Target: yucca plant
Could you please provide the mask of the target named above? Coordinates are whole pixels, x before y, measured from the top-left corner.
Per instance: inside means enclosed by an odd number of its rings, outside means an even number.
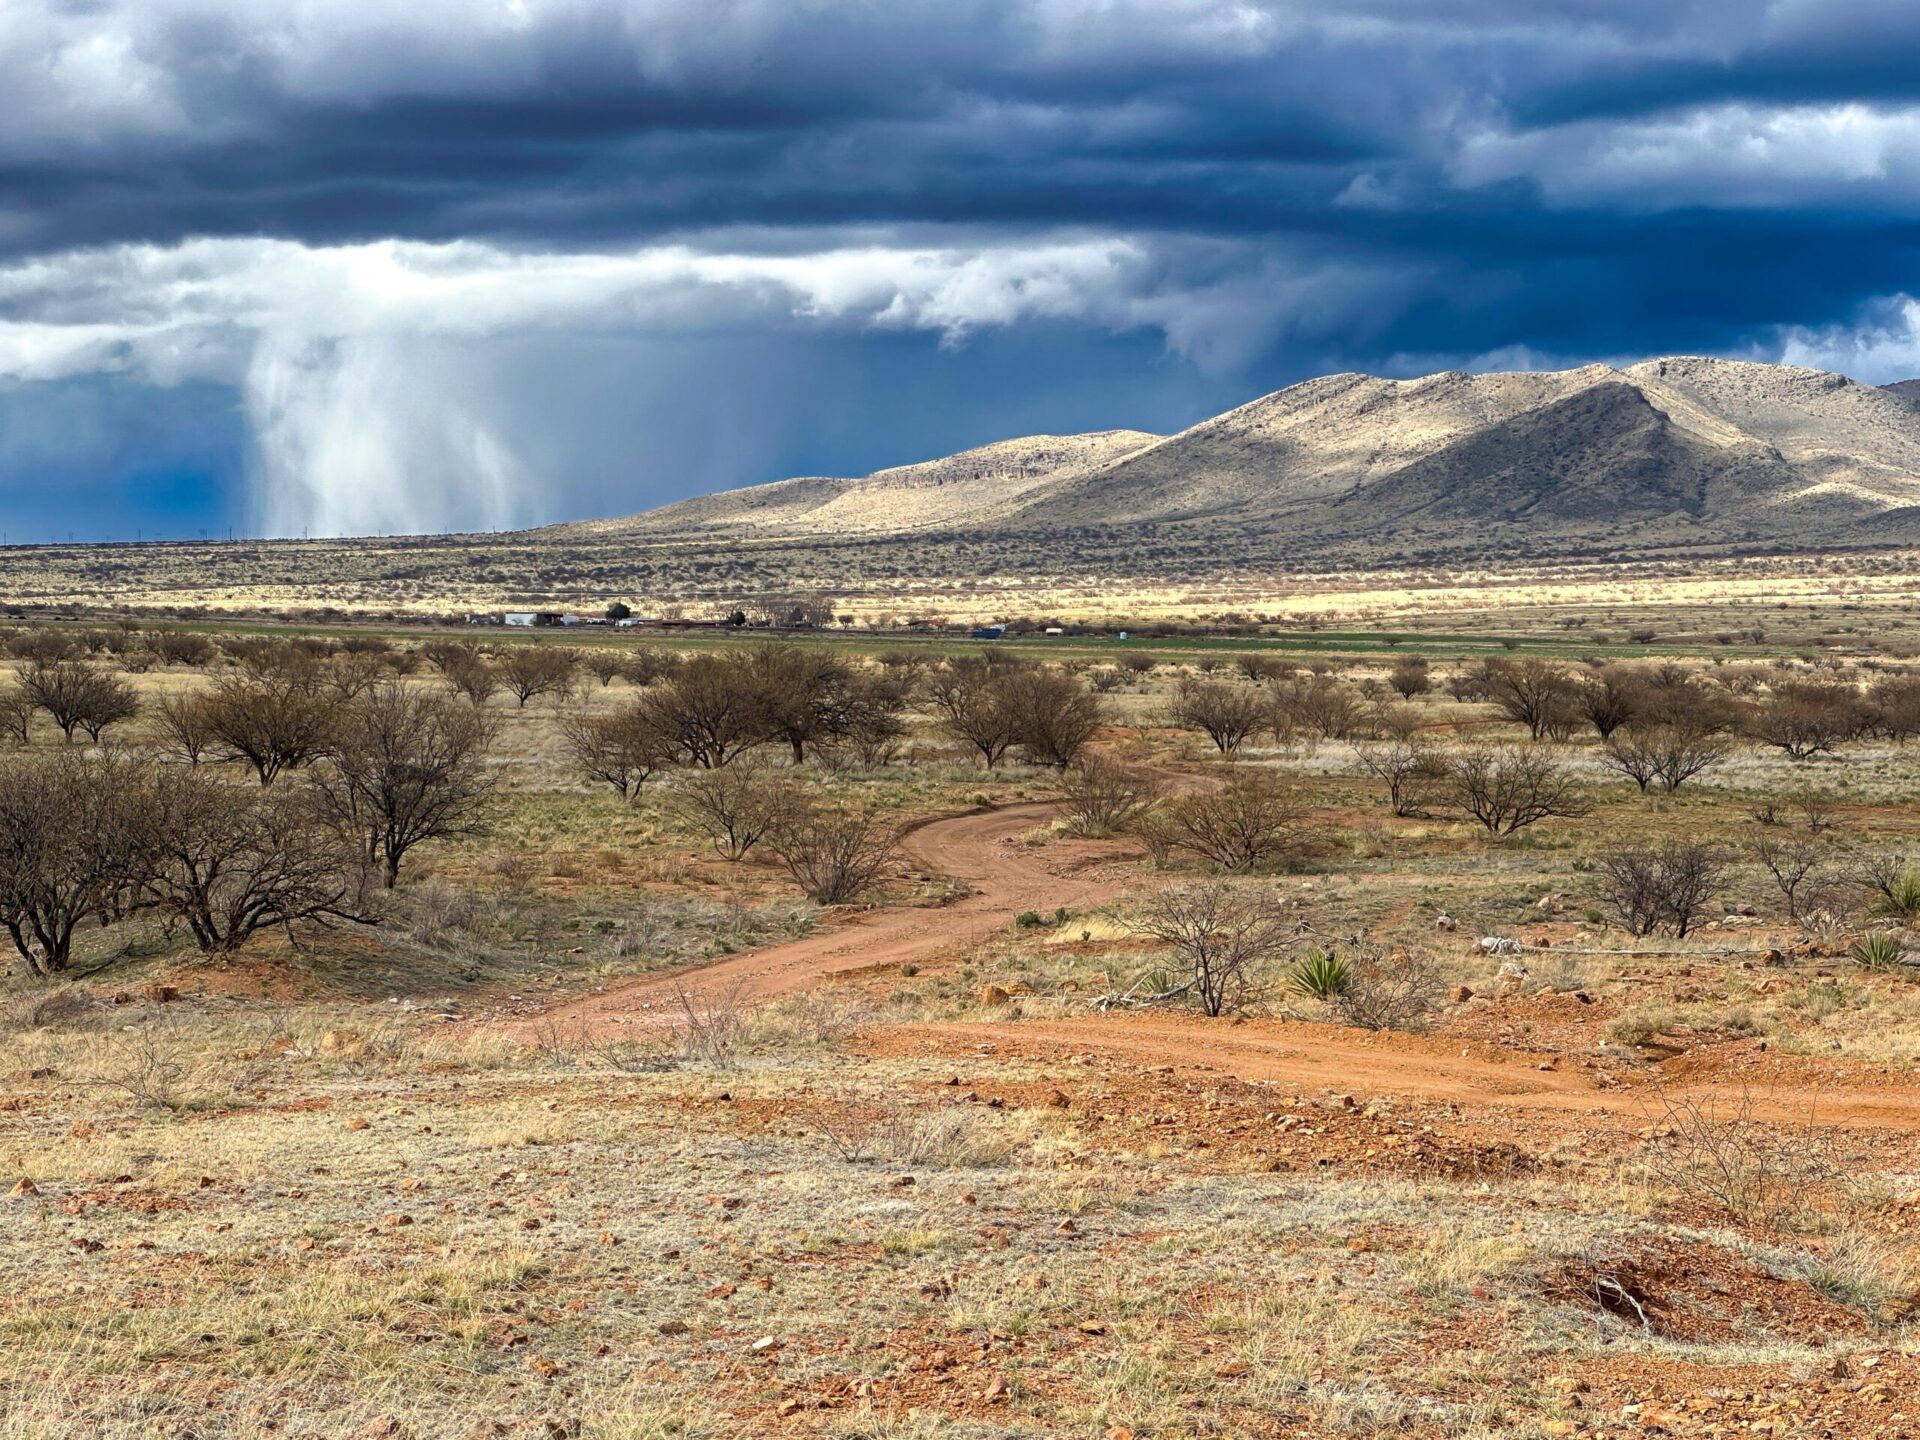
[[[1910,922],[1920,917],[1920,870],[1905,870],[1885,885],[1876,908],[1882,913]]]
[[[1893,969],[1902,966],[1904,951],[1898,936],[1884,932],[1875,932],[1864,936],[1849,949],[1850,957],[1863,968],[1876,971]]]
[[[1331,1001],[1346,993],[1352,982],[1352,964],[1331,950],[1309,953],[1294,964],[1289,977],[1289,988],[1297,995],[1321,1001]]]

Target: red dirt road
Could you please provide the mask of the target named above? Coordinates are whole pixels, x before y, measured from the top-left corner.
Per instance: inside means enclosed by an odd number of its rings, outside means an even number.
[[[548,1011],[545,1020],[565,1026],[635,1025],[679,1016],[683,992],[696,1001],[723,998],[744,1004],[804,991],[848,976],[924,960],[951,947],[971,944],[1008,925],[1021,911],[1094,906],[1121,892],[1124,881],[1089,866],[1113,846],[1057,843],[1039,850],[1021,845],[1017,837],[1052,818],[1059,808],[1052,802],[1031,802],[940,819],[918,826],[901,845],[914,868],[951,877],[968,887],[964,897],[940,908],[876,908],[802,939],[745,952],[693,969],[644,978]]]
[[[1647,1124],[1659,1112],[1659,1097],[1644,1084],[1612,1087],[1574,1065],[1541,1069],[1554,1056],[1434,1036],[1372,1035],[1326,1025],[1273,1020],[1231,1023],[1170,1011],[1037,1020],[888,1026],[869,1034],[869,1047],[877,1053],[965,1054],[979,1045],[1042,1059],[1077,1053],[1143,1066],[1203,1066],[1235,1078],[1352,1093],[1360,1099],[1389,1095],[1512,1113],[1514,1125],[1551,1126],[1553,1113],[1630,1117]],[[640,979],[548,1010],[540,1023],[611,1036],[679,1020],[683,993],[694,1003],[750,1004],[969,947],[1010,924],[1020,911],[1094,907],[1122,892],[1130,879],[1100,865],[1113,847],[1086,843],[1025,847],[1017,838],[1057,812],[1052,802],[1031,802],[930,821],[908,834],[902,846],[916,869],[949,876],[967,886],[966,896],[942,908],[878,908],[808,937],[727,957],[708,965]],[[1920,1131],[1920,1089],[1907,1085],[1756,1085],[1746,1094],[1737,1075],[1688,1075],[1667,1087],[1670,1096],[1768,1121]]]
[[[1000,1054],[1047,1059],[1078,1053],[1136,1065],[1200,1067],[1246,1081],[1353,1093],[1358,1100],[1386,1096],[1480,1108],[1628,1117],[1643,1125],[1662,1118],[1661,1091],[1672,1100],[1771,1123],[1920,1131],[1920,1089],[1909,1085],[1776,1085],[1757,1079],[1749,1088],[1730,1078],[1680,1080],[1662,1086],[1604,1087],[1578,1068],[1540,1069],[1552,1053],[1520,1051],[1434,1036],[1358,1033],[1349,1029],[1297,1021],[1226,1022],[1168,1013],[1094,1015],[1061,1020],[910,1025],[873,1033],[869,1044],[876,1052],[965,1055],[989,1044]],[[1549,1113],[1514,1114],[1514,1125],[1551,1126]]]

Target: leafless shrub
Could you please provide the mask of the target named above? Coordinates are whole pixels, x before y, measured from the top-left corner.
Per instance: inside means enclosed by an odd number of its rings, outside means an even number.
[[[581,667],[597,679],[603,688],[610,686],[614,679],[622,677],[625,669],[625,659],[619,652],[603,647],[596,647],[583,654],[580,661]]]
[[[1801,922],[1803,903],[1810,890],[1817,889],[1822,871],[1830,864],[1833,854],[1830,846],[1815,841],[1786,837],[1761,837],[1749,846],[1755,858],[1771,877],[1783,896],[1789,919],[1796,923]]]
[[[262,785],[270,785],[285,770],[307,764],[326,751],[337,702],[318,685],[311,674],[291,665],[276,673],[222,677],[204,699],[205,725],[225,758],[243,760],[253,768]]]
[[[1419,816],[1447,772],[1444,757],[1433,745],[1414,739],[1394,739],[1355,746],[1357,768],[1386,784],[1392,814],[1402,817]]]
[[[797,796],[778,816],[766,835],[766,842],[810,900],[821,906],[852,903],[890,872],[895,863],[900,832],[877,805],[836,811]]]
[[[678,1046],[686,1060],[728,1070],[735,1068],[739,1052],[747,1038],[747,1019],[744,1004],[744,990],[736,986],[726,991],[717,993],[696,993],[681,988],[676,997],[680,1013],[678,1025]]]
[[[490,660],[467,647],[459,647],[441,656],[443,673],[449,685],[476,708],[482,707],[499,690],[501,682],[500,672]]]
[[[1864,721],[1858,695],[1851,687],[1834,683],[1798,681],[1779,684],[1770,700],[1750,707],[1747,718],[1746,734],[1760,744],[1776,748],[1797,761],[1830,751],[1859,731]]]
[[[698,655],[644,691],[638,700],[642,712],[675,759],[702,769],[722,768],[769,738],[768,719],[757,688],[740,656]]]
[[[1290,675],[1275,680],[1269,688],[1270,702],[1267,726],[1282,744],[1297,731],[1305,731],[1324,739],[1351,739],[1363,721],[1368,706],[1357,692],[1330,674],[1311,675]]]
[[[31,719],[36,707],[16,681],[0,688],[0,738],[17,746],[27,746],[31,737]]]
[[[46,757],[15,757],[0,762],[0,920],[31,973],[45,977],[68,967],[75,933],[82,921],[120,916],[133,880],[131,861],[137,853],[129,798],[138,783],[132,766],[117,760],[87,760],[75,752]]]
[[[1794,1217],[1820,1188],[1834,1181],[1840,1170],[1830,1142],[1817,1128],[1811,1112],[1799,1123],[1781,1123],[1763,1117],[1764,1099],[1744,1084],[1727,1103],[1685,1092],[1656,1090],[1666,1154],[1661,1157],[1660,1172],[1680,1193],[1711,1203],[1736,1218],[1753,1223],[1775,1224]]]
[[[1669,841],[1658,847],[1620,851],[1602,857],[1599,863],[1603,897],[1628,933],[1640,938],[1663,928],[1684,939],[1730,867],[1724,854],[1713,846]]]
[[[47,713],[70,742],[76,728],[83,730],[96,742],[106,727],[136,715],[139,707],[133,688],[125,681],[94,664],[78,660],[61,660],[43,664],[35,663],[20,675],[18,685],[27,702]]]
[[[499,674],[508,691],[515,696],[519,707],[524,708],[530,700],[542,696],[564,699],[571,694],[579,657],[570,649],[542,644],[522,644],[510,647],[498,663]]]
[[[1353,941],[1346,952],[1349,966],[1347,982],[1331,1002],[1334,1010],[1346,1023],[1370,1030],[1413,1031],[1423,1029],[1444,996],[1444,980],[1430,955],[1417,951],[1384,952],[1368,941]]]
[[[92,1078],[99,1086],[124,1093],[139,1109],[178,1111],[185,1103],[181,1089],[192,1068],[182,1056],[182,1047],[164,1032],[160,1024],[151,1020],[127,1029],[108,1041],[102,1063]]]
[[[926,696],[940,717],[943,728],[982,757],[986,769],[993,769],[1017,740],[1016,721],[1002,685],[1008,671],[983,659],[966,658],[951,661],[928,677]]]
[[[396,678],[378,681],[340,709],[331,723],[328,761],[315,776],[313,788],[327,814],[368,863],[379,867],[387,889],[393,889],[405,856],[422,842],[478,833],[497,779],[486,763],[495,732],[487,716],[442,695],[410,687]]]
[[[797,803],[797,790],[788,782],[747,760],[720,769],[687,771],[676,777],[669,792],[668,805],[671,812],[706,835],[722,858],[739,861],[777,825]]]
[[[561,745],[577,769],[589,780],[609,785],[626,805],[638,801],[644,784],[669,762],[669,746],[656,729],[648,707],[632,700],[607,715],[578,714],[565,717],[561,723]]]
[[[1586,814],[1590,808],[1566,766],[1542,748],[1503,745],[1471,748],[1455,754],[1448,763],[1448,781],[1454,800],[1494,836],[1505,837],[1549,817],[1575,817]]]
[[[1167,811],[1179,846],[1227,870],[1248,870],[1282,856],[1294,842],[1304,809],[1294,784],[1276,771],[1248,770],[1234,774],[1218,791],[1186,793],[1173,801]]]
[[[1643,793],[1655,782],[1668,794],[1723,760],[1730,749],[1730,742],[1707,722],[1681,720],[1662,723],[1632,722],[1605,741],[1600,763],[1634,780]]]
[[[1411,700],[1431,690],[1432,682],[1429,663],[1424,657],[1407,656],[1396,660],[1388,675],[1388,685],[1405,700]]]
[[[1580,717],[1580,688],[1575,679],[1564,667],[1540,659],[1502,660],[1487,661],[1485,672],[1488,699],[1510,720],[1526,726],[1532,739],[1566,740]]]
[[[1175,819],[1172,807],[1163,802],[1158,802],[1139,812],[1128,823],[1127,832],[1142,842],[1156,868],[1166,868],[1180,844],[1180,829]]]
[[[353,858],[304,795],[239,788],[199,770],[168,767],[152,776],[137,808],[130,851],[136,858],[135,879],[143,902],[188,929],[201,951],[232,952],[263,928],[327,923],[335,919],[364,919]]]
[[[216,744],[205,694],[198,692],[177,692],[162,697],[152,711],[152,721],[160,753],[197,766]]]
[[[1104,718],[1100,700],[1075,678],[1057,669],[1036,666],[1013,669],[998,683],[1015,740],[1035,762],[1064,770],[1073,763],[1097,731]]]
[[[1206,681],[1198,683],[1183,683],[1175,692],[1168,705],[1168,717],[1174,725],[1204,732],[1222,754],[1235,753],[1245,741],[1267,725],[1269,709],[1268,700],[1254,687],[1222,681]]]
[[[848,1164],[881,1163],[899,1167],[975,1168],[1002,1162],[1011,1147],[1000,1135],[984,1133],[980,1118],[956,1107],[913,1106],[898,1108],[854,1107],[814,1119],[814,1127],[835,1155]]]
[[[1148,897],[1134,921],[1136,931],[1173,946],[1187,983],[1205,1014],[1213,1017],[1241,1004],[1256,982],[1258,970],[1284,950],[1293,932],[1288,916],[1272,892],[1262,887],[1213,880],[1163,889]]]
[[[1158,798],[1161,789],[1153,774],[1098,755],[1086,755],[1067,770],[1061,781],[1066,800],[1065,829],[1071,834],[1085,838],[1107,838],[1123,831]]]

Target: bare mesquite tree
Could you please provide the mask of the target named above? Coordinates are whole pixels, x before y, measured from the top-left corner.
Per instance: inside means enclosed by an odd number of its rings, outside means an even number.
[[[769,738],[787,745],[794,765],[805,762],[808,745],[829,742],[845,732],[856,682],[852,666],[819,646],[774,643],[757,647],[740,660],[742,684],[751,691],[761,712],[759,726]]]
[[[1546,818],[1584,816],[1591,807],[1566,765],[1543,748],[1520,745],[1498,745],[1472,748],[1455,754],[1448,762],[1447,780],[1453,799],[1493,835],[1504,838]]]
[[[1100,699],[1075,677],[1052,667],[1035,666],[1012,669],[999,682],[1015,740],[1033,762],[1064,770],[1073,763],[1101,726],[1105,715]]]
[[[571,694],[577,667],[577,657],[571,649],[542,644],[524,644],[510,647],[497,665],[502,683],[515,696],[519,707],[524,708],[530,700],[542,696],[564,699]]]
[[[1002,685],[1008,670],[981,659],[965,658],[951,661],[927,678],[926,697],[940,717],[942,728],[980,755],[986,768],[992,770],[1016,742],[1017,724]]]
[[[636,701],[630,701],[605,715],[580,714],[566,717],[561,724],[561,744],[576,768],[589,780],[610,786],[626,805],[639,800],[643,785],[670,762],[670,747],[657,730],[648,708]]]
[[[271,785],[282,772],[308,764],[327,750],[338,703],[312,672],[293,666],[260,674],[222,677],[205,697],[205,724],[223,758],[246,761],[263,785]]]
[[[707,769],[725,766],[769,738],[765,713],[757,690],[739,656],[698,655],[644,691],[637,701],[676,761]]]
[[[833,810],[801,797],[784,812],[769,832],[765,841],[809,899],[822,906],[852,903],[894,869],[900,832],[879,806]]]
[[[1230,754],[1267,725],[1270,711],[1268,698],[1253,686],[1222,681],[1205,681],[1197,683],[1182,683],[1168,703],[1168,717],[1175,725],[1205,733],[1221,753]]]
[[[1532,740],[1569,738],[1579,717],[1580,688],[1573,675],[1560,665],[1537,659],[1489,661],[1485,667],[1488,697],[1508,719],[1527,727]]]
[[[107,726],[135,716],[139,707],[133,688],[125,680],[97,665],[79,660],[62,660],[30,666],[19,678],[20,689],[30,704],[46,712],[70,743],[77,728],[96,741]]]
[[[1415,738],[1399,738],[1373,742],[1363,742],[1355,747],[1356,764],[1359,770],[1386,784],[1391,812],[1398,817],[1420,816],[1447,774],[1445,758],[1435,745]]]
[[[1590,675],[1579,685],[1576,702],[1580,712],[1603,742],[1609,740],[1617,730],[1633,721],[1642,709],[1642,690],[1632,669],[1611,664]]]
[[[357,843],[365,861],[379,867],[386,888],[395,886],[405,855],[421,842],[476,833],[496,783],[487,761],[494,734],[490,718],[447,697],[390,680],[380,682],[342,710],[332,728],[328,761],[315,775],[314,789],[334,822]]]
[[[797,804],[797,792],[791,783],[773,774],[750,757],[717,769],[686,771],[676,776],[668,793],[669,811],[705,835],[721,857],[734,862],[743,859]]]
[[[16,681],[0,687],[0,739],[17,746],[27,746],[31,737],[31,721],[36,708],[23,689]]]
[[[141,903],[187,929],[202,952],[235,951],[261,929],[360,918],[354,858],[338,833],[316,811],[310,794],[293,789],[234,786],[203,770],[166,766],[150,777],[135,811],[136,884]]]
[[[1100,755],[1088,754],[1078,760],[1064,772],[1061,781],[1066,803],[1065,810],[1066,829],[1072,834],[1085,838],[1107,838],[1123,832],[1158,800],[1162,787],[1151,772]]]
[[[443,674],[450,687],[477,708],[483,706],[501,688],[501,673],[489,658],[463,645],[444,656]]]
[[[1405,700],[1411,700],[1430,691],[1432,684],[1429,662],[1424,657],[1408,656],[1397,660],[1389,672],[1388,685]]]
[[[1264,887],[1213,880],[1167,888],[1150,895],[1133,920],[1134,930],[1174,947],[1192,993],[1205,1014],[1216,1017],[1241,1003],[1255,982],[1258,970],[1284,950],[1292,937],[1292,924],[1275,895]]]
[[[1778,685],[1770,699],[1749,708],[1746,727],[1747,736],[1760,744],[1778,749],[1794,760],[1801,760],[1832,751],[1859,733],[1864,721],[1861,699],[1849,685],[1820,682],[1795,682]]]
[[[160,753],[196,766],[214,748],[216,741],[210,722],[208,698],[204,692],[184,691],[164,695],[154,707],[151,718],[154,737]]]
[[[1283,856],[1295,843],[1305,809],[1294,781],[1272,770],[1248,770],[1233,774],[1219,790],[1180,795],[1165,808],[1166,821],[1178,846],[1226,870],[1249,870]]]
[[[1707,713],[1691,718],[1677,716],[1671,720],[1635,720],[1611,736],[1601,748],[1600,763],[1616,771],[1646,790],[1656,784],[1669,794],[1725,759],[1733,745]]]
[[[0,762],[0,921],[31,973],[45,977],[68,968],[74,934],[85,920],[115,917],[123,913],[136,851],[129,800],[138,783],[132,767],[120,761],[88,760],[75,751],[52,756],[14,757]]]
[[[1669,841],[1660,846],[1615,852],[1600,859],[1601,893],[1625,929],[1634,936],[1646,936],[1664,928],[1680,939],[1686,936],[1730,868],[1724,854],[1713,846]]]
[[[1361,728],[1369,707],[1363,696],[1332,673],[1287,674],[1273,680],[1269,688],[1269,713],[1267,726],[1283,744],[1298,731],[1323,739],[1349,739]]]
[[[1790,921],[1801,923],[1809,890],[1817,889],[1825,871],[1835,858],[1832,845],[1818,839],[1788,835],[1779,837],[1766,836],[1753,842],[1750,847],[1755,858],[1768,873],[1782,894]]]

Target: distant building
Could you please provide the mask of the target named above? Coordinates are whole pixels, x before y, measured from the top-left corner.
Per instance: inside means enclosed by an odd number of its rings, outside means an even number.
[[[979,640],[998,640],[1004,637],[1006,629],[1005,623],[976,627],[971,633],[971,638]]]
[[[501,623],[507,626],[520,628],[554,626],[565,624],[565,617],[559,612],[505,612],[501,618]]]

